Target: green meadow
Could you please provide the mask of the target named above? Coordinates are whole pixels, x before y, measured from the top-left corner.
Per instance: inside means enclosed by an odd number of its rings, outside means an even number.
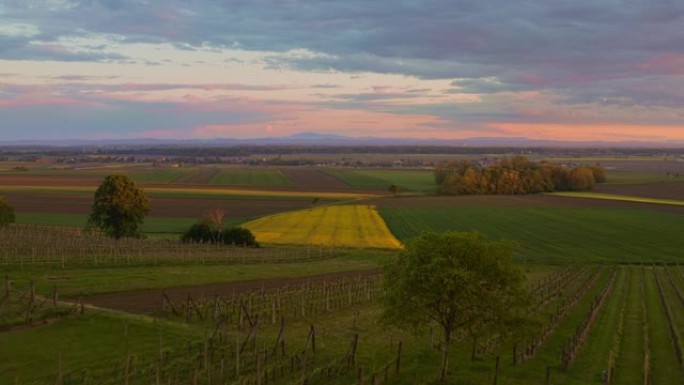
[[[430,170],[356,170],[337,169],[325,171],[330,175],[339,178],[353,188],[380,190],[388,190],[389,185],[394,185],[399,186],[401,190],[415,192],[431,192],[435,191],[436,187],[434,180],[434,173]]]
[[[209,184],[214,185],[237,186],[250,186],[273,187],[291,187],[295,185],[282,172],[275,170],[232,169],[223,169],[210,180]]]

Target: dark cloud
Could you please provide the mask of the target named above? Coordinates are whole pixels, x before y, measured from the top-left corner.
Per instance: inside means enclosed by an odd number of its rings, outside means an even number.
[[[103,61],[123,59],[112,55],[89,52],[61,52],[49,43],[62,36],[94,32],[121,35],[124,42],[169,43],[183,49],[232,47],[273,52],[264,62],[266,67],[318,71],[368,72],[402,74],[429,79],[456,79],[452,92],[491,94],[529,90],[545,90],[556,93],[566,104],[593,101],[669,106],[682,98],[668,80],[682,76],[676,70],[678,58],[684,57],[684,3],[672,1],[625,0],[521,1],[500,0],[482,1],[337,0],[327,1],[285,0],[75,0],[63,6],[41,9],[32,1],[10,1],[1,19],[41,26],[39,36],[0,38],[0,57],[10,59]],[[648,65],[668,57],[676,65]],[[291,55],[292,50],[304,50],[312,55]]]

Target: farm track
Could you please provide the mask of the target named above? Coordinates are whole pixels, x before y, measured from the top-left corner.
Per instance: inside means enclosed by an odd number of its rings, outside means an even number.
[[[95,306],[139,314],[149,314],[160,310],[162,303],[162,295],[166,294],[173,303],[185,301],[189,293],[194,298],[212,298],[216,295],[222,298],[229,298],[233,296],[261,290],[268,291],[290,286],[298,286],[328,280],[335,280],[345,278],[372,276],[381,273],[381,269],[370,269],[368,270],[345,271],[319,275],[298,277],[219,283],[162,289],[109,293],[93,295],[83,298],[84,302]]]
[[[684,182],[674,182],[670,183],[651,183],[647,184],[603,185],[596,185],[593,192],[612,194],[625,195],[651,198],[666,199],[681,199],[684,194]]]

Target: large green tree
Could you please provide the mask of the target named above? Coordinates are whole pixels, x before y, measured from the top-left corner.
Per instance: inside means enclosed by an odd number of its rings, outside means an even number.
[[[143,222],[145,216],[149,211],[149,201],[142,189],[138,188],[132,180],[124,175],[108,175],[95,192],[92,212],[89,218],[89,224],[99,228],[107,235],[117,239],[124,237],[132,237],[140,235],[139,227]]]
[[[385,280],[386,292],[383,317],[386,322],[402,326],[418,326],[429,323],[436,323],[441,327],[443,334],[442,346],[443,358],[440,377],[444,382],[447,378],[450,347],[456,332],[476,337],[484,331],[500,334],[504,331],[511,331],[525,324],[525,307],[529,297],[526,290],[524,273],[512,261],[513,244],[505,241],[490,241],[482,234],[474,232],[448,232],[444,233],[426,233],[407,242],[405,249],[387,266]]]
[[[5,226],[11,223],[15,223],[15,211],[6,200],[6,199],[0,196],[0,226]]]

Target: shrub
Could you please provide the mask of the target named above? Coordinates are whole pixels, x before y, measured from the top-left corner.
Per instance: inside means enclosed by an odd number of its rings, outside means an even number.
[[[181,237],[181,241],[185,243],[200,243],[223,244],[247,247],[260,247],[254,236],[250,230],[244,228],[238,227],[229,228],[222,231],[214,230],[210,225],[205,222],[199,222],[191,226]]]

